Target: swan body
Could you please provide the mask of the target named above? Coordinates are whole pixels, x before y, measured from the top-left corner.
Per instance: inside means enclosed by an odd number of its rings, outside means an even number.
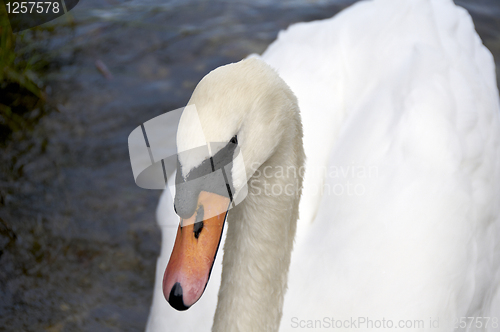
[[[276,71],[297,98],[302,120],[306,160],[303,191],[294,247],[287,277],[287,254],[272,246],[277,243],[291,251],[290,237],[295,233],[294,210],[284,211],[278,207],[296,202],[301,190],[287,198],[250,195],[229,214],[227,239],[224,248],[224,266],[218,304],[216,295],[220,276],[220,262],[216,261],[210,282],[199,302],[186,312],[175,312],[162,297],[161,279],[175,234],[163,226],[162,253],[158,262],[158,276],[147,331],[209,331],[214,319],[214,331],[264,331],[333,328],[338,321],[337,330],[351,330],[357,326],[361,330],[392,330],[401,322],[412,321],[407,331],[459,331],[460,317],[490,317],[489,326],[469,326],[466,331],[495,331],[494,318],[500,319],[500,131],[498,93],[492,56],[481,43],[469,15],[450,0],[376,0],[356,4],[331,19],[294,25],[280,35],[259,59],[250,59],[221,71],[209,75],[190,101],[201,107],[200,120],[214,131],[207,134],[214,141],[227,141],[245,125],[247,135],[256,130],[261,132],[250,139],[241,134],[242,154],[246,162],[256,162],[259,168],[285,166],[301,167],[299,142],[260,116],[251,117],[253,109],[244,108],[260,89],[243,90],[227,95],[225,103],[238,106],[231,116],[219,116],[206,100],[220,91],[206,86],[228,89],[220,81],[230,77],[230,70],[257,80],[263,76],[247,74],[253,69],[263,70],[263,60]],[[158,208],[158,221],[177,225],[177,219],[164,192]],[[300,126],[283,118],[281,109],[270,102],[266,109],[288,130],[300,134]],[[285,237],[273,243],[267,236],[272,232],[280,233],[284,226],[287,230]],[[255,179],[255,170],[238,167],[233,172]],[[393,327],[360,325],[359,316],[366,322],[392,322]],[[299,155],[295,160],[272,160],[275,153]],[[268,266],[279,254],[282,273]],[[270,90],[288,89],[276,79]],[[276,273],[276,278],[266,279],[262,271]],[[251,228],[260,218],[268,221],[256,228]],[[272,227],[274,220],[284,220],[277,229]],[[269,251],[258,256],[260,246]],[[293,102],[293,97],[288,97],[283,103]],[[255,240],[260,236],[270,242]],[[266,293],[278,290],[269,298]]]

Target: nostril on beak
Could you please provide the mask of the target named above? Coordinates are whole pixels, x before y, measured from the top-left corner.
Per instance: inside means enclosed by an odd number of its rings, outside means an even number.
[[[172,307],[179,311],[183,311],[188,309],[189,307],[184,305],[183,298],[183,292],[182,287],[179,282],[176,282],[172,288],[170,293],[169,296],[168,301]]]

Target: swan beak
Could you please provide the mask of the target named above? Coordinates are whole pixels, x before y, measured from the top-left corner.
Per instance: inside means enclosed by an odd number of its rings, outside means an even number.
[[[189,219],[182,219],[178,229],[173,250],[163,278],[163,291],[165,298],[174,309],[181,310],[186,310],[196,302],[202,295],[208,282],[222,235],[225,220],[230,202],[229,198],[205,191],[201,191],[198,197],[198,203],[194,214]]]

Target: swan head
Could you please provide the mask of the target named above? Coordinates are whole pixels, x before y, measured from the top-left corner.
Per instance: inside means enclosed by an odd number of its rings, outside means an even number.
[[[289,122],[299,119],[296,98],[285,83],[272,68],[258,58],[249,58],[242,61],[217,68],[205,76],[196,87],[180,119],[177,135],[178,163],[174,207],[181,220],[172,254],[164,275],[163,290],[166,299],[175,309],[186,310],[200,298],[207,284],[221,237],[228,209],[244,201],[248,181],[254,174],[276,151],[279,145],[288,135],[301,134],[301,129],[295,132]]]

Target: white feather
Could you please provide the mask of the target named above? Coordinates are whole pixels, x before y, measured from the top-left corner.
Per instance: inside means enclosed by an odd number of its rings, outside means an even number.
[[[412,321],[414,325],[408,331],[453,331],[461,317],[490,317],[489,328],[472,326],[466,331],[495,331],[492,321],[500,319],[500,130],[498,91],[496,86],[494,62],[490,53],[481,43],[468,13],[450,0],[376,0],[357,3],[330,20],[293,24],[277,38],[261,58],[275,68],[297,97],[304,129],[304,147],[307,159],[297,234],[288,277],[288,290],[285,296],[280,331],[296,331],[299,324],[325,327],[329,319],[348,320],[364,317],[371,320]],[[202,299],[186,313],[168,312],[158,281],[147,331],[201,331],[210,329],[216,301],[217,276],[215,271]],[[231,119],[227,132],[219,133],[217,125],[202,117],[203,128],[213,128],[211,139],[228,139],[245,124],[237,117]],[[266,140],[242,140],[245,161],[254,161],[254,149],[267,149]],[[158,267],[160,283],[170,250],[164,243]],[[239,313],[259,321],[266,317],[252,317],[254,311]],[[175,219],[175,214],[171,213],[158,220]],[[267,128],[268,123],[259,123],[257,129]],[[231,242],[224,247],[226,251],[236,245]],[[223,288],[220,293],[228,296],[229,288]],[[269,210],[269,215],[276,216],[281,212]],[[260,246],[249,239],[247,245]],[[163,211],[162,200],[158,212]],[[245,274],[233,278],[247,278]]]

